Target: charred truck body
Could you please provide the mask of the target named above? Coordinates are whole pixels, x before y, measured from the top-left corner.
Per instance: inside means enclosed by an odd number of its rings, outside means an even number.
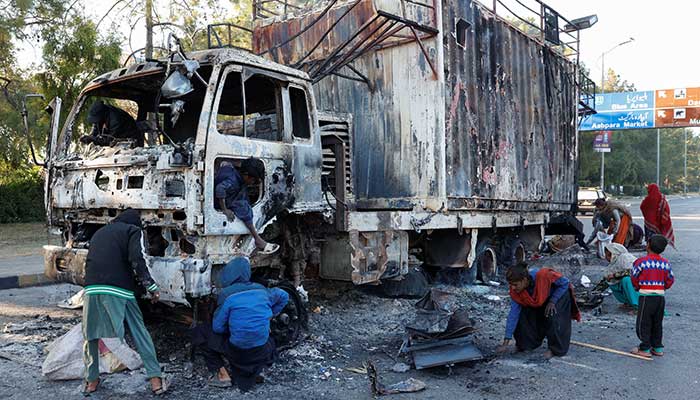
[[[85,87],[59,134],[55,117],[48,149],[47,210],[51,226],[61,229],[66,245],[46,248],[46,274],[60,280],[81,283],[90,235],[128,206],[142,211],[153,278],[161,284],[163,300],[184,304],[212,293],[218,269],[235,254],[251,254],[253,267],[300,284],[305,274],[369,285],[404,276],[412,264],[453,271],[466,280],[492,279],[499,269],[537,248],[546,231],[575,211],[577,183],[578,32],[573,32],[573,46],[558,38],[565,19],[537,1],[542,29],[529,35],[472,0],[448,0],[429,3],[404,0],[363,0],[346,2],[333,1],[315,9],[275,17],[256,2],[253,53],[225,46],[220,30],[231,26],[209,27],[210,50],[187,53],[176,52],[167,60],[132,65],[100,76]],[[267,172],[259,187],[249,189],[256,227],[267,240],[281,245],[281,250],[271,255],[256,255],[249,232],[241,221],[230,222],[215,206],[214,181],[218,166],[225,160],[237,165],[249,156],[263,160]],[[135,147],[133,141],[113,141],[110,146],[81,145],[74,139],[86,133],[84,118],[91,104],[100,99],[130,112],[145,134],[145,147]],[[276,5],[276,10],[292,8],[287,2]]]

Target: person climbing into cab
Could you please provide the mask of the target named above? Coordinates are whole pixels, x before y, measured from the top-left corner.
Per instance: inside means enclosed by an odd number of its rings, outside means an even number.
[[[109,146],[116,140],[125,140],[130,139],[134,140],[137,147],[144,147],[144,134],[138,127],[136,122],[132,116],[120,108],[106,104],[102,101],[96,101],[92,106],[89,111],[87,119],[88,123],[92,124],[92,130],[90,134],[81,137],[80,141],[86,144],[93,143],[100,146]]]
[[[279,288],[267,288],[260,284],[251,282],[251,265],[246,257],[235,257],[221,270],[220,281],[221,288],[217,296],[217,306],[212,323],[198,324],[192,331],[192,343],[203,355],[210,374],[209,385],[215,387],[230,387],[233,383],[242,391],[248,391],[257,383],[263,382],[260,374],[264,368],[271,365],[276,359],[276,343],[270,335],[270,320],[282,312],[289,300],[288,293]],[[231,376],[225,367],[224,359],[228,360]]]
[[[528,263],[521,262],[508,268],[506,278],[510,286],[511,308],[507,319],[505,336],[502,345],[498,347],[497,352],[502,353],[507,351],[514,337],[517,351],[530,351],[540,347],[546,336],[548,349],[543,356],[548,359],[554,356],[565,356],[570,346],[571,326],[571,319],[580,320],[580,313],[576,304],[572,286],[567,278],[555,270],[545,267],[539,269],[535,268],[528,270]]]
[[[215,208],[223,212],[229,221],[233,222],[237,218],[243,222],[253,237],[259,253],[266,254],[271,254],[279,250],[279,245],[267,242],[260,237],[253,222],[253,213],[249,198],[247,189],[249,185],[261,183],[265,175],[265,169],[262,161],[252,157],[242,161],[238,171],[231,162],[223,161],[220,165],[215,177]]]

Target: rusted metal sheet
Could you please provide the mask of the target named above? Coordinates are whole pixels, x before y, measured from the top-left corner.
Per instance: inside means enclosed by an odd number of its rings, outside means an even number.
[[[496,199],[523,201],[521,208],[540,209],[540,203],[559,204],[559,209],[568,210],[575,200],[577,161],[575,65],[553,51],[543,46],[472,1],[468,0],[453,0],[444,3],[444,29],[446,85],[445,97],[446,129],[447,196],[454,198]],[[468,23],[465,47],[456,42],[455,27],[460,17]],[[463,208],[457,201],[452,208]]]
[[[411,209],[540,212],[544,213],[569,211],[575,200],[577,165],[576,110],[576,65],[555,51],[530,37],[471,0],[451,0],[436,4],[434,19],[441,27],[440,37],[421,40],[428,54],[427,60],[416,41],[370,52],[358,58],[352,65],[367,79],[365,83],[339,76],[330,76],[314,85],[319,109],[351,113],[355,119],[352,159],[353,182],[356,209]],[[264,21],[259,27],[259,50],[285,42],[306,25],[298,23],[298,19]],[[318,36],[303,34],[278,48],[286,59],[304,51]],[[314,57],[333,56],[332,45],[314,51]],[[372,18],[359,12],[355,27]],[[383,0],[376,2],[378,8],[403,2]],[[433,79],[428,59],[435,62],[438,79]],[[459,35],[455,30],[460,19],[465,31]],[[338,28],[337,35],[347,36],[351,33]],[[464,36],[464,45],[456,44],[457,36]],[[352,76],[345,68],[342,75]]]
[[[363,202],[366,208],[388,208],[387,204],[396,199],[414,199],[418,201],[429,201],[441,197],[441,177],[444,166],[444,152],[440,144],[444,143],[443,128],[444,109],[435,106],[436,99],[441,99],[442,82],[435,79],[418,45],[414,44],[387,48],[358,58],[354,66],[368,78],[374,90],[370,91],[365,84],[334,76],[325,79],[314,86],[319,108],[351,113],[354,117],[353,147],[352,164],[354,193],[359,205],[365,200],[383,199],[387,201]],[[436,39],[432,38],[423,42],[432,54],[436,54]],[[434,201],[434,209],[440,208],[441,201]]]
[[[329,54],[349,41],[354,44],[360,41],[369,42],[381,36],[381,27],[387,16],[405,19],[424,26],[435,26],[435,16],[430,8],[419,4],[389,0],[357,0],[340,2],[325,13],[320,8],[296,17],[290,17],[280,21],[276,19],[257,20],[253,32],[252,48],[255,54],[265,54],[268,58],[286,65],[294,65],[303,60],[306,64],[325,60]],[[402,38],[398,36],[393,36],[384,41],[385,46],[400,42]],[[345,53],[341,51],[338,56]]]

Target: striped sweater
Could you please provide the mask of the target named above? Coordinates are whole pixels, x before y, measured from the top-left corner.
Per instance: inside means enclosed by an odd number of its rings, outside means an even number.
[[[631,280],[634,287],[638,290],[640,295],[664,295],[666,289],[668,289],[674,284],[674,276],[671,267],[670,262],[666,259],[657,254],[648,254],[648,255],[637,259],[634,263],[631,273]]]

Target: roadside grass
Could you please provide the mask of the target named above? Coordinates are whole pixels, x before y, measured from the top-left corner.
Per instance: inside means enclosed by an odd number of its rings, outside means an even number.
[[[60,244],[60,237],[57,235],[48,235],[46,227],[44,223],[15,223],[11,224],[0,224],[0,249],[3,249],[0,253],[0,258],[6,258],[18,256],[42,255],[42,245],[51,244],[56,245]]]

